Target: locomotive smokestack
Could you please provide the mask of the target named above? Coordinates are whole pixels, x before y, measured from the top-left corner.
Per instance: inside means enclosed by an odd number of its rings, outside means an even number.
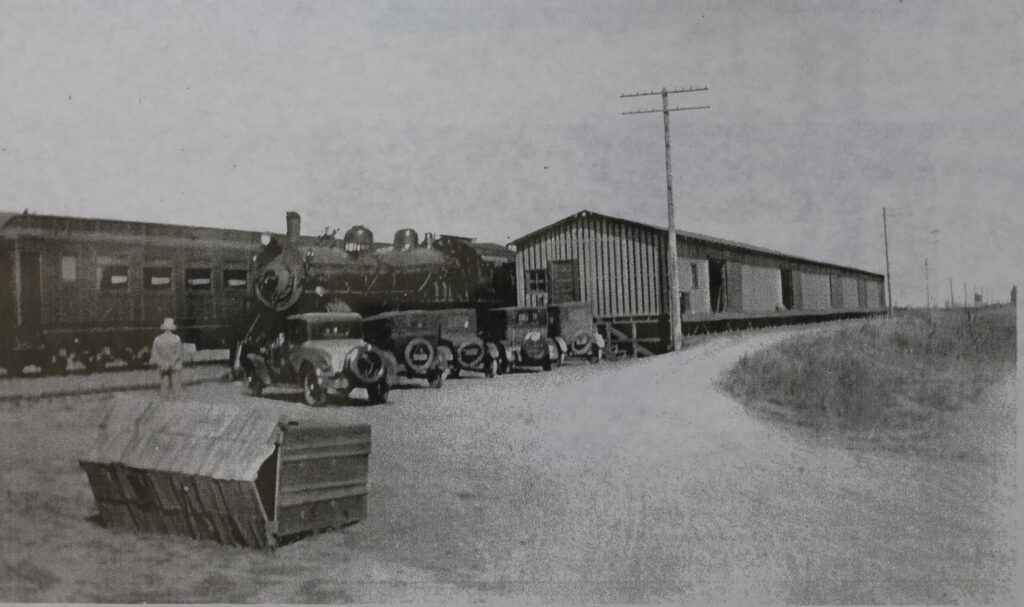
[[[290,210],[286,215],[286,223],[287,225],[286,238],[289,243],[293,243],[297,241],[300,235],[301,217],[299,213]]]

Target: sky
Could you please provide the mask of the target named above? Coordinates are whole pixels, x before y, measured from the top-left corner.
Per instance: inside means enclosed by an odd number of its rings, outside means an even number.
[[[626,111],[659,107],[660,97],[620,98],[622,92],[707,85],[707,92],[672,95],[673,105],[711,105],[711,109],[671,114],[676,223],[680,229],[756,244],[819,260],[885,272],[881,209],[887,206],[893,296],[897,304],[924,304],[926,257],[933,300],[963,299],[963,283],[1004,301],[1023,261],[1024,5],[1018,1],[761,2],[757,1],[331,1],[0,1],[0,209],[282,232],[286,210],[301,212],[305,234],[362,223],[388,242],[396,229],[465,235],[500,244],[584,209],[666,225],[663,123],[661,114],[621,115]]]

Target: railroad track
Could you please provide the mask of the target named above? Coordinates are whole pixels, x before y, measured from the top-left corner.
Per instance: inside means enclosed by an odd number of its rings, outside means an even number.
[[[74,373],[57,376],[14,376],[0,377],[0,402],[27,401],[58,397],[154,389],[159,389],[159,378],[155,370],[110,370],[101,373],[85,374]],[[228,377],[229,369],[226,364],[202,364],[185,367],[181,377],[183,386],[187,386],[224,379]]]

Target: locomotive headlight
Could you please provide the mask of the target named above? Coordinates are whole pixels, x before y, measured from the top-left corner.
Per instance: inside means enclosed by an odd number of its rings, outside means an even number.
[[[321,285],[320,287],[319,285],[315,287],[314,292],[318,297],[323,297],[325,294],[325,290]]]

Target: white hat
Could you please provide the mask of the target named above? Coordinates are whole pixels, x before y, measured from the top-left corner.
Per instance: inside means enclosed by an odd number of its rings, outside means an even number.
[[[167,331],[176,331],[177,329],[174,322],[173,318],[165,318],[160,326],[160,330]]]

